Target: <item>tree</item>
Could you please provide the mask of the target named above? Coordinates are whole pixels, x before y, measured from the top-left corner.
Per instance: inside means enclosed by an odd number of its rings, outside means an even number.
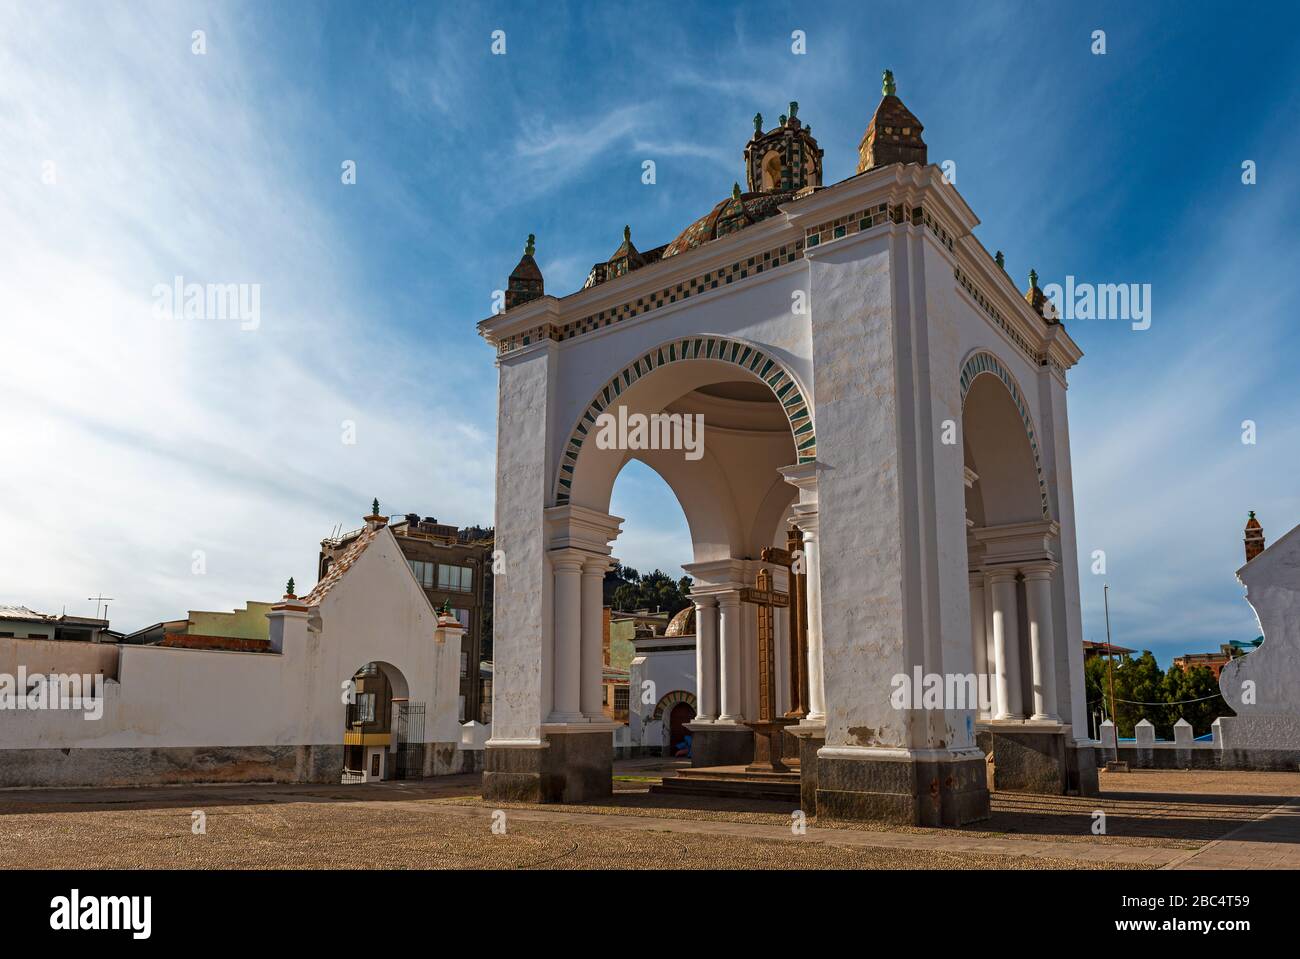
[[[690,602],[688,594],[692,584],[691,578],[684,576],[675,581],[662,571],[657,569],[648,574],[641,574],[635,569],[618,565],[607,573],[605,583],[605,593],[608,605],[618,611],[633,611],[639,609],[659,610],[674,614],[687,606]]]

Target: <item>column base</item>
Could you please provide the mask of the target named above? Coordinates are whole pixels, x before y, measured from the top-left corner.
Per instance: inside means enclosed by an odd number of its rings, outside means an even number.
[[[579,729],[575,731],[549,731],[539,745],[493,746],[490,740],[485,749],[483,781],[483,797],[488,800],[542,803],[572,803],[612,796],[613,750],[611,733],[608,727],[593,731]]]
[[[800,773],[800,809],[809,817],[817,814],[818,757],[817,753],[825,744],[825,727],[821,724],[810,724],[806,719],[797,725],[786,728],[785,735],[797,743]]]
[[[1053,795],[1096,796],[1099,788],[1095,752],[1091,745],[1075,743],[1070,724],[1022,722],[1003,723],[982,723],[976,735],[977,744],[986,756],[992,755],[991,788],[997,791],[1020,792]]]
[[[686,728],[692,733],[691,766],[696,767],[747,765],[753,762],[755,753],[754,735],[749,727],[740,724],[718,723],[687,723]]]
[[[816,812],[819,819],[874,820],[915,826],[957,826],[989,818],[990,806],[983,756],[942,750],[913,751],[870,748],[822,747],[817,754]]]

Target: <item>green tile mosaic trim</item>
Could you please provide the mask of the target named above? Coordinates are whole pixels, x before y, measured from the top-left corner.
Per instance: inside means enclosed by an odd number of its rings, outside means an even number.
[[[1010,392],[1026,430],[1034,460],[1040,491],[1042,513],[1045,518],[1050,518],[1048,493],[1042,468],[1037,437],[1029,410],[1019,387],[1014,378],[997,357],[991,353],[982,351],[971,355],[963,366],[960,375],[960,395],[963,408],[973,381],[982,374],[996,375]]]
[[[732,263],[623,304],[584,317],[557,327],[552,324],[545,324],[501,340],[498,345],[498,354],[505,354],[545,338],[562,341],[609,326],[677,302],[804,258],[804,240],[799,239],[773,249],[747,256]]]
[[[781,363],[758,348],[739,341],[721,337],[693,336],[665,343],[640,356],[606,383],[582,415],[571,434],[562,457],[554,493],[554,505],[568,504],[577,462],[584,441],[595,426],[598,416],[615,402],[623,390],[654,370],[672,363],[700,359],[722,361],[742,367],[765,382],[782,406],[791,428],[797,452],[797,462],[801,464],[816,461],[816,440],[810,407],[797,382]]]
[[[958,267],[954,267],[954,276],[961,287],[966,290],[981,308],[1012,340],[1025,356],[1037,365],[1042,365],[1042,359],[1025,337],[1009,323],[1000,311],[993,305],[989,299],[967,274]]]
[[[860,233],[889,222],[900,224],[909,220],[913,225],[925,225],[950,252],[954,249],[953,237],[921,206],[907,208],[899,204],[891,208],[886,204],[880,204],[864,210],[857,211],[807,229],[805,233],[805,245],[810,248]]]

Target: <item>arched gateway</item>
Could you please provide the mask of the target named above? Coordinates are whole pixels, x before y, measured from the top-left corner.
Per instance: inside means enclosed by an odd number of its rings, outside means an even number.
[[[546,295],[531,238],[505,294],[505,310],[479,324],[498,352],[499,388],[496,537],[505,569],[496,577],[494,712],[483,787],[487,796],[566,802],[610,793],[613,729],[602,713],[602,584],[623,520],[608,513],[613,481],[631,458],[662,475],[682,505],[693,543],[697,699],[691,729],[694,765],[745,763],[797,770],[806,813],[952,826],[988,815],[987,753],[992,752],[998,788],[1093,792],[1097,781],[1084,715],[1081,637],[1066,408],[1066,372],[1082,355],[1032,285],[1024,296],[971,233],[978,220],[940,170],[927,164],[921,124],[897,98],[887,73],[885,94],[859,146],[859,176],[823,187],[820,148],[792,108],[766,133],[760,116],[745,152],[748,181],[663,247],[638,251],[628,229],[610,260],[594,265],[583,289],[562,298]]]

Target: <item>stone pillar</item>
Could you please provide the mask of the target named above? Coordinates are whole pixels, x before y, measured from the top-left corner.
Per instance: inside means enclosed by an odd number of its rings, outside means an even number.
[[[604,721],[603,703],[604,695],[603,672],[604,667],[603,646],[603,588],[604,574],[610,563],[609,557],[603,557],[585,559],[582,566],[581,583],[581,651],[580,709],[583,715],[591,720]]]
[[[553,550],[550,555],[554,579],[554,708],[548,721],[554,723],[579,722],[583,720],[581,704],[582,594],[582,579],[583,555],[576,549]]]
[[[718,721],[734,723],[739,722],[744,718],[741,702],[742,693],[741,654],[741,612],[738,591],[727,591],[718,596],[720,644],[719,671],[719,682],[721,697]]]
[[[977,687],[981,700],[976,714],[981,718],[987,718],[992,712],[991,706],[987,707],[983,700],[985,690],[991,690],[987,657],[987,649],[984,576],[982,572],[971,573],[969,578],[971,638],[974,666],[977,678]]]
[[[1057,713],[1057,699],[1051,582],[1055,563],[1043,563],[1021,567],[1025,580],[1027,615],[1032,660],[1033,708],[1032,720],[1039,721],[1061,722]]]
[[[696,613],[696,662],[697,708],[696,722],[708,722],[718,719],[718,603],[716,597],[703,596],[695,599]]]
[[[1018,624],[1015,568],[991,569],[988,575],[992,601],[997,699],[997,705],[994,720],[1014,720],[1023,719],[1018,650]]]
[[[808,675],[809,697],[807,723],[825,723],[825,704],[821,602],[821,581],[818,542],[818,515],[814,512],[800,512],[798,522],[803,535],[804,566],[807,577],[807,601]]]

